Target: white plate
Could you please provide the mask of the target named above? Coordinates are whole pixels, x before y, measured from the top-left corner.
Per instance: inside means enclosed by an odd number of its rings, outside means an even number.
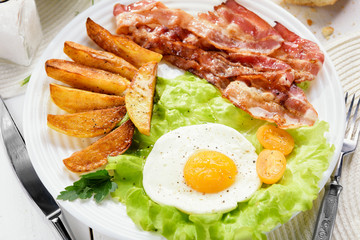
[[[47,59],[55,58],[66,59],[65,55],[62,51],[64,41],[69,40],[93,47],[97,47],[86,36],[85,24],[86,18],[90,17],[96,22],[113,32],[115,31],[115,21],[112,14],[113,6],[118,1],[114,0],[100,2],[79,15],[62,30],[50,44],[44,53],[32,75],[26,95],[24,111],[24,127],[25,139],[31,160],[38,175],[51,194],[55,197],[67,186],[72,184],[79,177],[75,174],[69,173],[65,168],[61,160],[90,144],[91,140],[74,138],[55,132],[47,127],[46,118],[48,113],[58,114],[63,112],[51,102],[49,95],[49,83],[54,81],[45,74],[44,64]],[[307,93],[308,98],[318,112],[321,119],[330,123],[330,131],[328,135],[328,141],[336,146],[336,150],[334,156],[331,160],[329,168],[324,174],[318,187],[322,188],[329,177],[335,165],[342,143],[344,131],[344,106],[342,89],[333,66],[328,57],[326,56],[325,64],[318,77]],[[161,239],[158,235],[143,231],[136,227],[129,217],[127,217],[124,205],[110,200],[97,205],[94,201],[77,200],[73,202],[59,201],[60,205],[82,222],[100,232],[111,237],[125,239]],[[312,40],[320,44],[306,27],[283,9],[271,2],[266,0],[249,1],[251,0],[239,0],[240,3],[258,14],[270,23],[278,21],[305,38]],[[198,0],[189,0],[183,1],[167,0],[163,2],[170,8],[180,8],[194,14],[198,11],[204,11],[211,10],[213,6],[220,3],[220,1]],[[176,75],[180,71],[163,71],[158,72],[168,75]],[[124,1],[125,5],[131,1]]]

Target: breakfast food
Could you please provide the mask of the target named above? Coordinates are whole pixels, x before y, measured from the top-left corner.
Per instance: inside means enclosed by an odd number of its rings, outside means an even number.
[[[103,109],[125,105],[124,97],[120,96],[96,93],[79,89],[64,86],[53,83],[50,83],[50,95],[53,102],[60,108],[70,113],[91,111],[92,110]]]
[[[324,134],[328,129],[328,123],[317,120],[317,113],[307,100],[305,94],[296,84],[314,79],[322,65],[323,56],[317,45],[296,35],[279,23],[272,27],[254,13],[230,0],[214,8],[214,12],[204,13],[197,19],[182,11],[169,9],[160,2],[142,1],[128,6],[116,5],[114,13],[124,26],[117,29],[123,36],[116,36],[91,20],[87,19],[87,32],[90,38],[102,48],[129,61],[138,71],[132,81],[119,95],[125,95],[125,105],[130,119],[85,149],[64,160],[66,167],[75,172],[90,171],[102,166],[112,175],[107,178],[118,186],[110,195],[126,205],[126,212],[136,225],[145,230],[157,232],[170,239],[240,239],[244,237],[264,240],[265,234],[279,224],[288,221],[295,212],[309,209],[318,192],[318,181],[328,165],[328,160],[335,149],[326,142]],[[160,60],[164,53],[164,60],[191,72],[173,79],[155,78],[157,63],[151,63],[150,59]],[[270,124],[263,120],[274,122],[281,127],[295,129],[268,131]],[[242,27],[236,25],[241,18],[246,20]],[[156,52],[149,54],[140,45]],[[130,116],[132,111],[144,114]],[[217,38],[211,33],[219,33],[222,38]],[[151,71],[141,72],[151,65]],[[132,90],[141,92],[132,96]],[[270,145],[261,141],[270,139]],[[210,174],[202,178],[204,171]],[[87,86],[77,87],[90,90]],[[262,128],[262,134],[256,134]]]
[[[48,114],[47,119],[48,126],[59,132],[72,136],[86,138],[94,137],[102,135],[108,133],[115,128],[115,127],[121,120],[126,114],[126,110],[124,106],[102,109],[70,114],[60,115],[56,115]]]
[[[289,133],[282,129],[277,128],[276,126],[270,125],[262,125],[257,131],[257,138],[261,144],[264,148],[273,150],[277,150],[281,152],[285,155],[286,155],[290,154],[293,149],[295,144],[293,139],[291,135]]]
[[[228,0],[214,8],[214,12],[200,13],[197,18],[179,9],[169,9],[163,3],[154,1],[141,1],[128,5],[117,4],[114,8],[114,13],[117,23],[117,33],[131,37],[135,42],[144,47],[162,54],[165,60],[178,67],[205,79],[215,86],[234,104],[254,117],[276,123],[280,128],[293,128],[306,125],[313,125],[317,119],[317,113],[313,107],[307,100],[305,94],[295,83],[314,80],[324,61],[324,56],[317,44],[302,38],[290,31],[283,25],[278,23],[273,27],[257,15],[239,4],[233,0]]]
[[[102,70],[88,67],[84,65],[77,63],[65,60],[57,59],[51,59],[46,61],[45,68],[47,75],[51,77],[64,83],[79,89],[87,90],[95,92],[100,93],[112,94],[121,96],[128,86],[129,86],[130,82],[126,79],[117,74],[115,74]]]
[[[86,22],[86,27],[88,35],[93,41],[103,49],[116,55],[121,56],[127,61],[133,65],[138,68],[144,64],[153,61],[158,62],[162,59],[162,55],[152,51],[146,49],[141,47],[126,37],[113,35],[107,30],[97,24],[89,18],[88,18]]]
[[[51,97],[55,104],[73,114],[57,115],[48,114],[47,123],[49,127],[59,132],[76,137],[94,137],[105,135],[86,148],[73,154],[68,158],[63,160],[66,167],[72,172],[84,172],[91,171],[100,167],[107,163],[107,156],[121,154],[130,147],[134,129],[133,121],[139,131],[148,135],[150,131],[150,124],[152,112],[152,104],[156,80],[157,62],[161,60],[161,55],[141,47],[130,40],[113,35],[89,18],[86,24],[89,36],[97,43],[106,48],[112,50],[120,56],[104,51],[96,50],[74,42],[66,41],[64,45],[64,51],[73,61],[54,59],[46,60],[45,69],[48,76],[74,87],[72,88],[54,84],[50,84]],[[143,66],[139,70],[121,57],[132,60],[142,59]],[[131,118],[114,130],[122,121],[127,112]],[[133,80],[130,87],[129,80]],[[136,62],[137,67],[140,62]],[[145,58],[142,54],[146,54]],[[154,60],[149,62],[146,60]]]
[[[131,84],[125,95],[125,103],[126,107],[129,117],[140,132],[141,133],[146,135],[150,135],[151,119],[153,107],[153,101],[155,89],[157,69],[157,62],[149,62],[140,67],[138,71],[132,80]]]
[[[152,1],[139,1],[133,4],[127,5],[117,4],[114,8],[114,14],[116,17],[118,34],[130,34],[138,28],[143,27],[149,31],[158,31],[166,33],[164,27],[169,28],[168,37],[180,37],[183,33],[185,42],[191,43],[192,45],[211,48],[213,46],[219,49],[226,50],[233,52],[240,52],[247,51],[267,54],[272,52],[281,46],[282,40],[281,36],[266,22],[254,13],[250,12],[234,1],[229,1],[218,6],[214,7],[216,12],[200,13],[198,19],[189,14],[184,11],[177,9],[168,9],[162,2]],[[239,26],[226,26],[234,21],[235,17],[235,23],[239,23]],[[221,15],[225,17],[218,17]],[[172,32],[173,28],[175,32]]]
[[[277,150],[273,150],[265,149],[261,151],[257,159],[256,164],[256,170],[259,177],[263,183],[269,184],[273,184],[279,181],[283,176],[285,172],[286,168],[286,159],[283,153]]]
[[[202,124],[182,127],[161,136],[156,142],[145,163],[143,171],[143,184],[146,194],[157,203],[175,207],[184,212],[191,214],[201,214],[227,212],[235,208],[238,203],[248,199],[260,187],[261,183],[256,171],[256,163],[257,156],[254,146],[241,134],[234,129],[220,124]]]
[[[98,140],[91,145],[84,149],[74,153],[68,158],[64,159],[63,161],[66,167],[70,170],[74,172],[84,172],[91,171],[100,167],[106,164],[108,156],[116,156],[121,154],[127,150],[130,146],[132,142],[132,138],[134,130],[134,126],[130,120],[129,119],[113,131]]]
[[[131,81],[135,74],[138,69],[120,57],[116,55],[109,52],[97,50],[90,48],[80,44],[69,41],[64,42],[64,53],[68,55],[70,58],[76,62],[92,67],[108,71],[114,73],[116,73],[126,78]]]
[[[285,172],[286,168],[286,158],[285,156],[290,154],[294,148],[295,145],[293,137],[287,132],[284,130],[272,125],[263,125],[257,130],[256,137],[260,143],[265,149],[260,152],[256,162],[256,170],[262,182],[269,184],[273,184],[279,181],[283,176]]]
[[[331,5],[335,4],[337,0],[285,0],[286,3],[298,4],[299,5],[318,6],[324,6]]]
[[[255,148],[258,155],[263,149],[256,136],[257,130],[263,125],[267,125],[265,121],[255,119],[224,98],[216,88],[204,80],[198,78],[190,73],[172,79],[158,78],[156,88],[150,136],[143,135],[136,131],[133,138],[134,145],[123,154],[109,159],[105,168],[114,174],[114,180],[119,187],[110,195],[115,199],[125,204],[127,214],[135,224],[144,230],[158,233],[169,239],[240,239],[245,236],[251,239],[266,239],[265,233],[290,219],[295,212],[311,209],[312,201],[318,197],[318,182],[324,171],[328,168],[329,160],[333,153],[334,147],[327,143],[324,133],[328,130],[328,124],[321,120],[313,126],[287,130],[293,138],[295,143],[294,150],[286,158],[286,166],[284,174],[276,184],[264,185],[256,191],[247,201],[239,202],[236,208],[230,211],[207,214],[197,214],[185,213],[172,205],[158,204],[148,194],[144,186],[150,177],[145,175],[143,166],[147,164],[148,156],[162,136],[182,127],[212,123],[224,125],[233,129],[242,134]],[[215,137],[209,137],[205,140],[199,139],[194,143],[180,136],[184,143],[186,148],[199,144],[207,149],[207,143],[220,140]],[[157,169],[152,174],[153,178],[162,178],[157,173],[164,163],[159,163],[152,167]],[[173,150],[165,147],[161,147],[159,156]],[[173,171],[182,172],[181,166],[175,167]],[[173,191],[180,184],[176,184],[168,191]],[[179,160],[183,155],[170,156]],[[166,195],[161,201],[168,200]],[[163,187],[167,186],[167,179]],[[255,174],[254,170],[250,174]]]

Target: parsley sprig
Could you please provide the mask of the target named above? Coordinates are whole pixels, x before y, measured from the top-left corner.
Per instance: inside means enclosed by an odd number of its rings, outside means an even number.
[[[97,203],[100,203],[110,192],[114,192],[117,188],[117,184],[112,181],[113,177],[109,175],[108,170],[98,170],[98,171],[82,175],[79,181],[74,182],[72,186],[65,187],[65,191],[60,192],[60,193],[57,197],[57,199],[72,201],[78,198],[82,199],[86,199],[91,198],[94,194],[94,198]]]

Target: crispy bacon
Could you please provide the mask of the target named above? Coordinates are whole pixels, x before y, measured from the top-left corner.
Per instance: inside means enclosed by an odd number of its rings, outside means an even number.
[[[178,56],[170,55],[165,55],[164,54],[163,59],[176,66],[186,71],[188,71],[200,77],[201,78],[208,80],[207,81],[215,86],[221,90],[225,89],[231,81],[231,79],[229,78],[222,78],[215,75],[209,71],[203,69],[201,65],[195,61],[193,60],[189,60],[182,58]]]
[[[278,23],[274,28],[254,13],[232,0],[228,0],[224,3],[214,7],[214,12],[200,13],[197,18],[181,10],[167,8],[163,3],[150,0],[144,0],[127,6],[119,4],[115,5],[114,12],[117,23],[117,33],[129,36],[136,42],[144,47],[160,53],[164,55],[163,59],[176,66],[207,80],[221,91],[224,97],[228,98],[233,104],[247,112],[254,117],[276,123],[279,127],[290,128],[314,124],[317,118],[317,114],[314,108],[307,100],[303,91],[293,83],[313,80],[320,69],[324,60],[324,56],[316,44],[308,40],[301,38]]]
[[[274,28],[278,31],[285,40],[280,48],[270,55],[287,63],[294,69],[297,71],[297,79],[294,81],[299,82],[313,80],[320,70],[323,64],[324,60],[324,55],[317,44],[309,40],[304,39],[300,37],[286,28],[286,27],[279,23],[277,23]]]
[[[116,4],[114,7],[114,13],[113,11],[114,16],[124,12],[129,12],[139,10],[143,10],[150,9],[154,7],[153,5],[159,6],[159,7],[163,8],[167,8],[165,5],[160,2],[156,2],[152,0],[142,0],[128,5]]]
[[[227,58],[231,61],[239,63],[243,65],[251,68],[258,72],[265,72],[264,76],[271,77],[265,73],[272,73],[272,79],[278,79],[275,81],[271,81],[271,83],[274,88],[279,88],[275,86],[283,86],[290,87],[295,79],[295,73],[291,66],[280,60],[266,56],[267,55],[248,54],[234,53],[230,53]]]
[[[231,52],[254,52],[267,54],[271,53],[281,46],[283,39],[269,24],[252,12],[239,5],[233,0],[229,0],[218,7],[219,14],[216,12],[199,14],[199,18],[196,18],[182,10],[176,9],[170,9],[160,2],[146,1],[139,2],[136,6],[126,6],[119,4],[115,5],[114,12],[118,26],[117,31],[118,34],[127,33],[130,28],[137,27],[143,25],[152,26],[161,25],[169,28],[180,27],[189,31],[195,35],[207,40],[211,44],[217,48]],[[235,5],[238,5],[236,12],[229,8]]]
[[[165,55],[164,60],[168,61],[178,67],[194,74],[207,80],[212,84],[218,87],[222,93],[224,97],[228,98],[234,105],[247,112],[254,117],[276,123],[280,128],[292,128],[307,125],[313,125],[317,118],[317,113],[311,104],[307,100],[303,91],[295,85],[291,86],[289,91],[282,92],[274,89],[268,89],[266,90],[261,87],[264,80],[259,80],[260,84],[256,83],[258,79],[264,77],[260,75],[251,75],[239,77],[239,81],[233,81],[229,78],[221,78],[214,75],[208,71],[202,71],[200,66],[196,61],[188,60],[177,56],[169,55]],[[249,87],[246,82],[251,78],[252,79]]]
[[[230,48],[226,47],[216,46],[219,48],[231,52],[242,52],[246,51],[262,53],[269,53],[280,47],[283,40],[280,34],[265,21],[256,14],[235,2],[235,0],[227,0],[227,1],[218,6],[214,7],[215,12],[202,13],[198,14],[199,21],[204,22],[205,25],[217,30],[222,29],[218,32],[225,32],[231,38],[230,42],[237,40],[241,41],[243,46],[229,43]],[[210,39],[211,37],[216,42],[222,41],[222,35],[209,35]],[[206,37],[203,34],[202,37]]]
[[[223,95],[227,98],[236,106],[247,112],[254,117],[276,123],[280,128],[292,128],[307,125],[312,125],[317,119],[317,114],[311,104],[307,101],[305,96],[301,89],[293,85],[288,93],[282,93],[267,91],[253,87],[249,87],[243,81],[232,81],[227,87],[223,93]]]
[[[153,30],[142,27],[132,31],[132,36],[133,40],[142,46],[165,55],[171,55],[183,58],[182,62],[187,60],[196,62],[198,65],[196,72],[199,77],[200,72],[207,72],[222,79],[227,78],[235,78],[246,75],[260,75],[256,80],[262,80],[262,85],[268,88],[284,89],[288,89],[291,85],[294,79],[294,73],[290,66],[275,59],[260,55],[252,55],[236,54],[228,55],[224,52],[206,51],[190,44],[181,42],[178,37],[171,33],[172,31],[163,27],[157,27]],[[191,71],[187,68],[181,67],[178,62],[175,65],[185,70]],[[262,69],[261,66],[266,66],[267,69]],[[251,59],[253,61],[245,61]],[[188,63],[180,65],[188,65]],[[195,70],[191,70],[194,74]],[[252,77],[248,79],[251,81]],[[219,85],[224,86],[224,84]]]

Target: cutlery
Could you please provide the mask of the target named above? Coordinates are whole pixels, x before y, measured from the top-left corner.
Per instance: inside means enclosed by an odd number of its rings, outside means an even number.
[[[315,228],[313,235],[313,240],[326,240],[331,239],[332,234],[335,223],[335,220],[337,212],[339,198],[341,191],[343,187],[340,185],[340,181],[342,168],[342,163],[345,156],[355,151],[359,138],[360,126],[355,127],[358,112],[360,103],[360,99],[357,101],[356,108],[351,120],[350,120],[355,99],[355,93],[352,98],[346,118],[346,125],[347,133],[344,140],[338,163],[334,172],[331,177],[331,182],[325,186],[325,192],[318,215]],[[347,103],[348,93],[346,93],[345,99],[345,103]]]
[[[0,105],[1,115],[0,120],[1,128],[1,132],[6,149],[15,172],[23,186],[31,198],[37,205],[39,207],[46,217],[56,228],[63,240],[71,240],[71,238],[60,218],[61,210],[54,199],[46,189],[38,177],[30,161],[23,137],[21,135],[4,102],[1,97]]]

